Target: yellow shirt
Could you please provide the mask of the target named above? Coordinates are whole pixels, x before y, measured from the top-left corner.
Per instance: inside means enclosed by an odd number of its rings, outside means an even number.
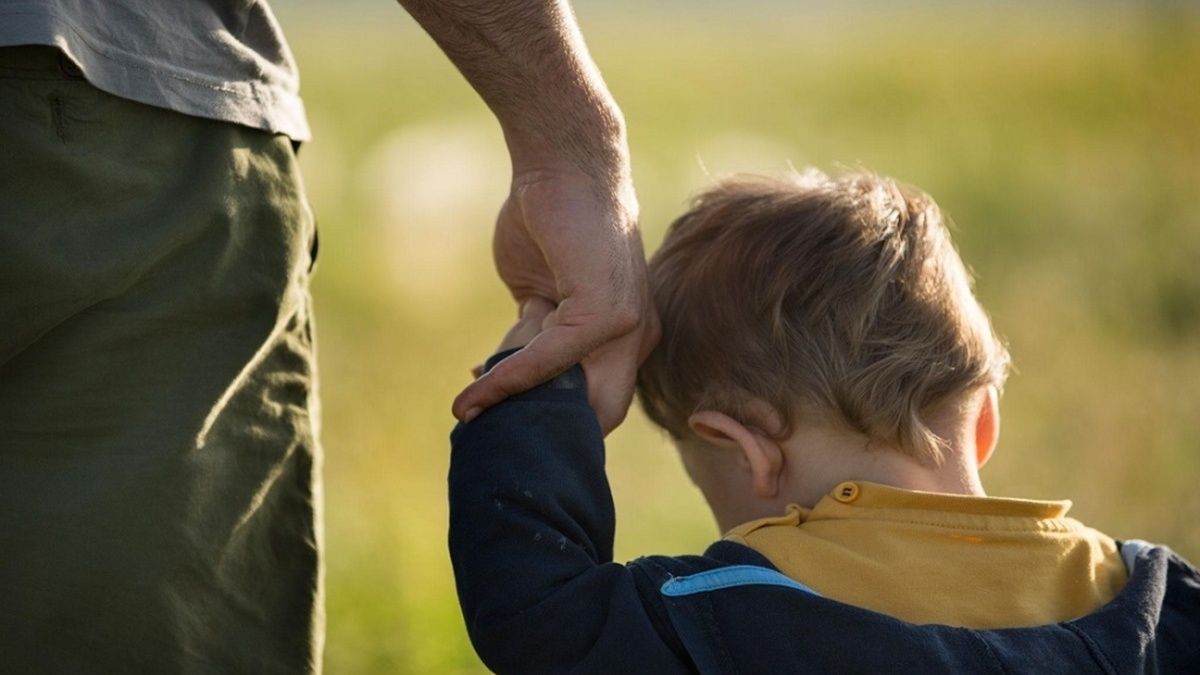
[[[783,516],[753,521],[732,529],[725,538],[751,547],[769,559],[781,572],[831,599],[882,613],[913,623],[936,623],[982,629],[1046,624],[1084,616],[1112,599],[1126,583],[1127,573],[1114,540],[1066,516],[1070,501],[1039,501],[920,492],[857,481],[842,483],[811,510],[792,504]]]

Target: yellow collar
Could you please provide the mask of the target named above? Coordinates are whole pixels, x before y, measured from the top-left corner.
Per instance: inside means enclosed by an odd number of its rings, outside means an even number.
[[[729,534],[743,535],[763,527],[778,525],[794,526],[828,520],[872,520],[901,522],[954,528],[1002,531],[1072,531],[1078,528],[1078,522],[1065,517],[1072,504],[1069,500],[1048,501],[939,493],[905,489],[866,481],[846,481],[837,486],[811,509],[795,504],[788,505],[785,515],[754,520],[734,528]]]
[[[791,504],[784,515],[750,522],[733,529],[725,538],[757,550],[785,575],[798,580],[828,598],[890,615],[914,623],[934,623],[981,628],[1039,625],[1082,616],[1113,598],[1127,580],[1116,541],[1066,516],[1071,502],[1010,499],[924,492],[850,480],[839,485],[810,509]]]

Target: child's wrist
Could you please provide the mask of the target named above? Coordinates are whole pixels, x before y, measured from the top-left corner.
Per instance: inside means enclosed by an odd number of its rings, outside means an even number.
[[[505,401],[548,401],[588,403],[586,374],[580,364],[575,364],[563,372],[541,384],[526,391],[508,397]],[[484,374],[504,360],[521,350],[523,346],[503,348],[491,355],[480,368],[479,375]]]

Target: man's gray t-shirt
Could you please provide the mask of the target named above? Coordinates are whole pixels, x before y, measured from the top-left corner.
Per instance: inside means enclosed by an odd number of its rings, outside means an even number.
[[[49,45],[58,47],[76,63],[94,86],[117,96],[195,116],[225,121],[287,135],[298,142],[310,137],[301,100],[295,62],[266,0],[189,0],[182,2],[159,2],[151,0],[0,0],[0,46]]]

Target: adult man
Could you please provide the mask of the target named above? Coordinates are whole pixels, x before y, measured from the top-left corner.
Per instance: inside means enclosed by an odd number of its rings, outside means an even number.
[[[313,429],[312,348],[307,285],[316,242],[291,146],[308,138],[293,60],[265,2],[217,0],[162,4],[123,0],[0,0],[0,358],[0,668],[21,672],[306,672],[319,670],[323,640],[319,452]],[[607,430],[618,424],[629,402],[636,365],[654,343],[657,327],[648,306],[623,121],[585,48],[565,0],[401,0],[498,116],[513,161],[512,190],[498,217],[494,243],[498,270],[518,302],[537,295],[558,301],[556,321],[522,352],[463,390],[453,408],[462,420],[584,358],[606,364],[589,391]]]

